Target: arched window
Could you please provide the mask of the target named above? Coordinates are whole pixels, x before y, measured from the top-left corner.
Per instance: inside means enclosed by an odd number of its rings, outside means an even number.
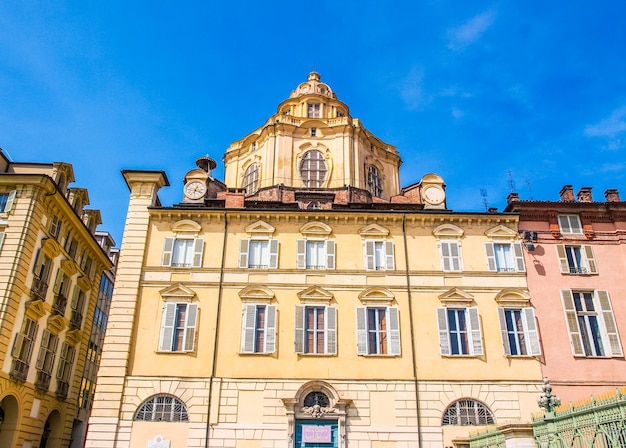
[[[326,177],[327,169],[326,163],[321,152],[316,150],[312,150],[305,153],[300,164],[300,173],[304,186],[308,188],[320,188],[322,185]]]
[[[148,399],[141,404],[136,413],[134,419],[136,421],[157,421],[180,422],[189,422],[188,413],[185,404],[174,396],[165,394],[159,394]]]
[[[243,187],[245,190],[246,195],[250,195],[255,193],[258,189],[259,173],[259,169],[257,163],[252,163],[246,170],[244,177]]]
[[[451,403],[444,412],[442,419],[442,425],[459,425],[463,426],[472,425],[481,425],[494,424],[495,422],[493,415],[487,406],[475,400],[469,399],[462,399]]]
[[[316,405],[324,408],[330,406],[330,402],[328,398],[324,393],[320,392],[310,392],[305,398],[303,403],[304,407],[312,407]]]
[[[373,164],[368,167],[367,180],[367,187],[369,192],[375,197],[382,197],[383,193],[382,182],[379,171]]]

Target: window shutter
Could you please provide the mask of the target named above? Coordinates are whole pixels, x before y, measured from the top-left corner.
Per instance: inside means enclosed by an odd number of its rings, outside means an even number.
[[[39,248],[36,253],[35,260],[33,267],[33,274],[35,274],[35,276],[38,276],[40,271],[40,267],[42,262],[43,257],[41,253],[43,249]]]
[[[537,356],[541,355],[541,351],[537,327],[535,317],[534,309],[529,307],[522,309],[522,316],[525,326],[525,334],[527,353],[533,356]]]
[[[442,270],[445,271],[450,271],[451,269],[450,256],[450,252],[449,243],[445,241],[440,241],[440,254],[442,266]]]
[[[511,355],[511,350],[509,341],[508,336],[508,331],[506,321],[505,309],[501,307],[497,307],[501,332],[501,336],[505,355]]]
[[[192,267],[201,267],[202,265],[203,252],[204,244],[204,239],[202,238],[198,238],[194,239],[194,253]]]
[[[175,238],[165,238],[164,243],[164,247],[162,255],[162,266],[171,266],[173,249]]]
[[[472,355],[479,356],[483,355],[483,349],[481,333],[479,313],[477,307],[467,307],[468,321],[468,332],[470,335],[470,352]]]
[[[41,343],[36,363],[35,367],[39,370],[43,370],[45,366],[46,350],[49,346],[51,334],[46,328],[43,332]]]
[[[367,307],[357,307],[357,354],[362,355],[368,354],[367,339]]]
[[[584,245],[583,247],[582,245],[587,262],[587,266],[590,274],[598,274],[597,264],[596,263],[593,251],[592,246],[588,245]]]
[[[485,248],[487,259],[488,270],[491,271],[496,271],[497,269],[496,265],[494,247],[493,243],[485,243]]]
[[[185,327],[183,350],[187,352],[191,352],[194,351],[195,345],[195,337],[197,324],[198,304],[187,304],[186,322]]]
[[[336,248],[335,241],[331,240],[327,240],[326,243],[326,255],[327,259],[326,264],[326,269],[335,269],[335,250]]]
[[[596,293],[602,314],[606,334],[613,357],[623,357],[623,351],[621,346],[617,327],[609,297],[608,291],[602,290],[598,290]]]
[[[15,338],[14,341],[13,347],[11,351],[11,356],[18,359],[23,360],[21,355],[22,347],[24,343],[24,336],[22,333],[18,333]]]
[[[276,349],[276,305],[266,305],[266,317],[265,340],[265,346],[264,353],[274,353]]]
[[[177,305],[176,303],[168,302],[165,306],[163,313],[159,346],[159,350],[164,351],[172,351],[173,333],[174,328]]]
[[[336,354],[336,328],[337,324],[336,319],[336,308],[331,306],[325,307],[326,339],[326,354]]]
[[[16,196],[17,190],[11,190],[9,194],[7,199],[7,203],[6,203],[4,212],[7,213],[12,210]]]
[[[239,268],[249,268],[248,259],[249,246],[250,240],[248,239],[242,239],[240,240],[239,263]]]
[[[301,305],[296,305],[295,308],[295,339],[294,337],[295,352],[300,354],[304,353],[305,341],[304,342],[305,336],[304,328],[305,324],[305,306]]]
[[[557,244],[559,245],[556,245],[557,255],[559,260],[561,273],[565,274],[569,274],[570,270],[568,262],[566,255],[565,246],[561,244]]]
[[[53,288],[53,292],[56,294],[60,294],[60,289],[62,285],[63,281],[63,273],[61,269],[60,268],[57,270],[57,274],[55,279],[55,283]]]
[[[561,290],[561,294],[570,340],[572,352],[574,356],[583,356],[585,355],[582,344],[582,340],[578,324],[577,315],[571,290]]]
[[[388,328],[388,353],[391,355],[400,355],[401,351],[400,337],[399,318],[399,313],[397,307],[387,307],[386,312],[389,325]]]
[[[278,251],[279,243],[277,239],[272,239],[270,240],[269,241],[269,268],[272,269],[276,269],[278,266]]]
[[[5,232],[3,231],[1,232],[0,233],[0,249],[1,251],[4,242],[5,236]]]
[[[439,331],[439,335],[440,351],[442,355],[451,355],[449,334],[448,330],[447,309],[443,307],[439,307],[437,310],[437,318]]]
[[[80,288],[77,286],[75,286],[73,296],[72,295],[71,308],[73,310],[77,310],[77,306],[78,302],[78,297],[80,292]],[[82,311],[80,310],[78,310],[78,311]]]
[[[364,249],[365,266],[367,270],[375,270],[375,241],[365,241],[364,245]]]
[[[393,270],[395,269],[394,250],[394,243],[391,241],[386,241],[385,244],[385,250],[386,264],[385,268],[388,270]]]
[[[253,304],[245,304],[244,307],[242,327],[241,346],[241,353],[253,353],[254,351],[255,334],[256,314],[256,310],[257,306]]]
[[[513,251],[515,259],[516,267],[517,271],[520,272],[525,272],[525,266],[523,253],[522,246],[520,243],[513,243]]]
[[[298,239],[296,243],[297,249],[296,268],[299,269],[305,269],[306,267],[306,240],[302,239]]]

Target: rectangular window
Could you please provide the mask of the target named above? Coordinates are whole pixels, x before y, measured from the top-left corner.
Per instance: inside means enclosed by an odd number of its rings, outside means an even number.
[[[558,218],[559,227],[562,234],[582,234],[582,227],[579,215],[559,215]]]
[[[537,328],[533,308],[524,308],[512,309],[498,308],[499,318],[503,344],[505,354],[513,356],[536,356],[541,354]]]
[[[364,242],[364,255],[365,259],[364,263],[367,270],[395,270],[394,251],[394,245],[392,241],[381,241],[369,240]]]
[[[59,236],[61,228],[61,221],[59,217],[55,215],[53,216],[52,216],[50,225],[49,230],[52,237],[56,239]]]
[[[65,240],[64,247],[65,250],[71,258],[74,258],[76,254],[78,247],[78,241],[74,238],[72,238],[72,236],[71,232],[68,232]]]
[[[460,249],[460,245],[458,240],[439,240],[441,262],[443,271],[462,271],[462,262]]]
[[[578,275],[593,274],[597,274],[598,272],[597,266],[594,255],[592,246],[588,245],[566,245],[558,244],[556,247],[560,265],[561,273],[566,274]]]
[[[478,308],[474,307],[460,308],[442,308],[437,308],[438,325],[439,329],[440,349],[442,355],[460,355],[479,356],[483,355],[483,350],[479,315]]]
[[[525,270],[522,247],[520,243],[486,243],[485,246],[489,271],[504,272],[524,272]]]
[[[313,137],[317,136],[316,135],[316,128],[311,128],[310,131],[310,135]]]
[[[200,238],[187,239],[165,238],[162,259],[162,266],[181,267],[201,267],[202,263],[204,243],[204,239]]]
[[[314,306],[296,305],[295,312],[295,352],[301,354],[336,354],[336,308],[329,306]]]
[[[38,328],[38,324],[34,321],[26,317],[25,320],[22,331],[16,335],[11,354],[13,360],[10,375],[11,377],[22,381],[26,381],[33,347]]]
[[[52,310],[53,314],[57,314],[63,316],[65,312],[69,294],[71,280],[60,267],[57,272],[55,283],[53,289],[54,294],[54,298],[52,306]]]
[[[167,302],[165,306],[162,319],[161,332],[159,346],[159,351],[178,352],[190,352],[194,351],[197,320],[197,304]]]
[[[43,333],[39,352],[36,365],[37,375],[35,383],[35,387],[42,390],[48,390],[49,386],[58,343],[58,337],[46,329]]]
[[[357,307],[357,351],[359,355],[400,355],[400,350],[399,312],[397,307]]]
[[[307,106],[307,117],[310,118],[319,118],[320,116],[320,103],[308,103]]]
[[[276,269],[278,265],[278,240],[273,239],[265,240],[242,239],[240,242],[239,264],[239,268],[269,269]]]
[[[39,249],[33,269],[34,276],[31,291],[31,297],[45,302],[48,286],[48,282],[52,265],[52,260],[40,249]]]
[[[0,193],[0,213],[8,213],[12,209],[15,199],[17,190],[13,190],[6,193]]]
[[[590,291],[583,291],[561,290],[561,294],[572,350],[573,356],[598,357],[622,357],[623,353],[620,341],[616,323],[608,293],[602,290]]]
[[[85,293],[76,285],[72,299],[71,306],[71,311],[70,324],[73,329],[81,329],[83,320],[83,312],[84,306],[86,299]]]
[[[75,355],[76,349],[65,342],[62,345],[56,376],[57,380],[57,385],[56,396],[59,398],[64,399],[68,396],[69,388],[69,383]]]
[[[241,348],[241,353],[275,353],[276,324],[276,305],[249,304],[245,304],[243,314]]]
[[[297,240],[297,269],[335,269],[335,242],[331,240],[322,241],[310,240]]]

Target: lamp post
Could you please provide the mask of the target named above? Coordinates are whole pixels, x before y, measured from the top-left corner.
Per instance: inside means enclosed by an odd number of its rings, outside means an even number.
[[[561,404],[561,399],[557,396],[552,394],[552,387],[547,377],[544,377],[543,382],[543,386],[542,388],[544,393],[538,399],[538,406],[546,410],[544,420],[547,425],[549,437],[549,448],[559,448],[561,445],[556,435],[557,429],[555,419],[555,408]]]

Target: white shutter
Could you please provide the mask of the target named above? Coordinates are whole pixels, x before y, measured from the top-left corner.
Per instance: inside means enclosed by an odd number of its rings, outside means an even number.
[[[373,270],[376,268],[375,263],[375,241],[364,241],[364,262],[366,270]]]
[[[164,246],[162,256],[162,266],[171,266],[172,260],[172,255],[175,238],[165,238],[164,242]]]
[[[4,212],[7,213],[12,210],[16,196],[17,190],[13,190],[9,193],[6,204]]]
[[[516,269],[519,272],[525,272],[525,266],[523,252],[522,247],[520,243],[513,243],[512,246],[515,261]]]
[[[325,319],[326,327],[325,331],[326,335],[326,354],[336,354],[336,328],[337,324],[336,319],[336,308],[328,305],[325,309]]]
[[[492,243],[485,243],[485,248],[487,259],[488,270],[491,271],[497,271],[495,256],[494,248],[494,244]]]
[[[326,269],[335,269],[335,254],[336,248],[335,241],[331,240],[327,240],[326,243]]]
[[[248,268],[249,266],[248,260],[249,250],[250,239],[241,239],[240,241],[239,260],[239,268]]]
[[[597,266],[594,255],[593,251],[592,246],[588,245],[584,245],[583,247],[582,245],[582,251],[583,249],[586,258],[588,270],[590,274],[597,274],[598,272]]]
[[[204,239],[202,238],[198,238],[194,239],[194,251],[192,267],[201,267],[202,265],[203,252],[204,244]]]
[[[245,304],[244,307],[242,327],[241,346],[241,353],[253,353],[254,351],[256,316],[257,305],[252,304]]]
[[[172,351],[173,338],[173,334],[176,314],[177,304],[175,303],[169,302],[165,304],[162,319],[161,332],[159,344],[159,351]]]
[[[539,338],[538,331],[536,323],[534,309],[529,307],[522,309],[522,318],[524,323],[525,329],[525,336],[527,352],[528,354],[533,356],[537,356],[541,355],[541,351]]]
[[[306,267],[306,240],[302,239],[298,239],[296,243],[297,249],[296,268],[299,269],[305,269]]]
[[[450,253],[452,258],[451,263],[452,261],[452,269],[455,271],[461,271],[462,269],[461,259],[460,252],[460,247],[459,243],[455,241],[450,243]]]
[[[483,349],[481,333],[479,313],[477,307],[468,307],[467,310],[467,315],[468,333],[470,336],[470,354],[477,356],[483,355]]]
[[[505,355],[511,355],[511,351],[510,344],[508,337],[508,331],[506,323],[506,318],[505,309],[501,307],[497,307],[501,332],[501,336]]]
[[[556,245],[557,254],[559,261],[561,273],[565,274],[569,274],[570,273],[570,269],[568,261],[566,256],[565,245],[561,244],[557,244],[559,245]]]
[[[183,351],[188,352],[194,351],[195,345],[195,339],[197,323],[197,318],[198,304],[187,304],[186,317],[184,336]]]
[[[400,337],[399,318],[399,313],[397,307],[387,307],[386,310],[388,326],[388,353],[391,355],[400,355],[401,351]]]
[[[265,344],[264,353],[274,353],[276,349],[276,305],[266,305],[266,317],[265,340]]]
[[[394,251],[394,243],[391,241],[386,241],[385,244],[385,252],[386,264],[385,268],[388,270],[394,270],[395,268]]]
[[[574,356],[585,356],[582,344],[582,340],[578,322],[577,315],[571,290],[561,290],[561,294],[570,340],[572,352]]]
[[[442,269],[444,271],[450,271],[451,269],[450,256],[450,252],[449,243],[445,241],[440,241],[440,253]]]
[[[439,333],[440,351],[442,355],[451,355],[449,332],[448,328],[447,309],[443,307],[439,307],[437,310],[437,318]]]
[[[278,251],[279,243],[277,239],[272,239],[270,240],[269,241],[269,268],[272,269],[276,269],[278,266]]]
[[[596,291],[596,295],[601,311],[607,340],[613,357],[623,357],[623,352],[620,341],[616,323],[609,297],[608,292],[609,291],[601,290]]]
[[[295,305],[295,334],[294,338],[295,352],[300,354],[304,353],[305,347],[305,306],[301,305]]]
[[[357,354],[362,355],[368,354],[367,339],[367,307],[357,307]]]

